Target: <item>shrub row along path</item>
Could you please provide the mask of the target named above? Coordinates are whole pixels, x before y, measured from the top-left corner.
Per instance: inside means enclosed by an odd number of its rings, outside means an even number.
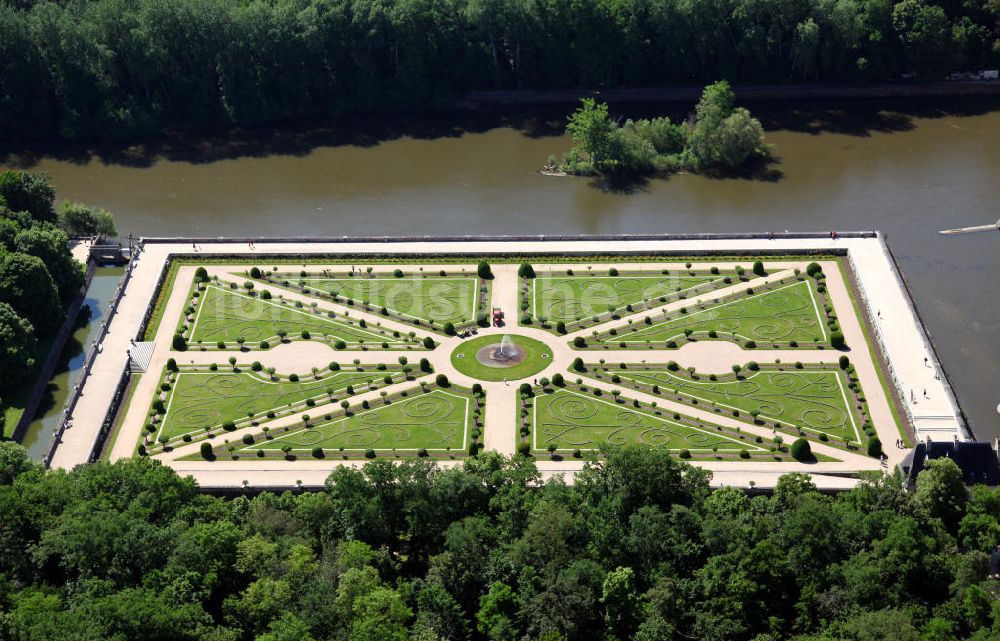
[[[567,367],[578,356],[587,361],[666,363],[669,359],[704,373],[726,373],[734,363],[773,361],[834,364],[840,353],[833,350],[747,350],[723,341],[700,341],[667,351],[575,350],[569,345],[572,337],[623,325],[630,315],[560,337],[537,328],[514,326],[520,305],[517,265],[495,264],[491,304],[505,311],[510,327],[480,329],[480,335],[514,333],[544,341],[553,351],[552,364],[532,378],[550,377],[557,372],[574,379]],[[265,351],[170,351],[170,339],[186,303],[187,283],[192,282],[194,266],[181,266],[155,338],[157,346],[147,375],[142,376],[110,457],[116,458],[131,456],[142,431],[147,412],[167,359],[173,357],[180,363],[224,363],[233,355],[244,365],[256,360],[283,373],[308,373],[313,367],[324,368],[333,360],[346,364],[356,359],[366,364],[395,363],[402,352],[371,349],[360,351],[335,350],[318,342],[294,340]],[[310,486],[320,485],[333,464],[360,465],[364,461],[300,460],[292,464],[281,460],[197,461],[180,459],[198,451],[197,442],[158,455],[181,473],[192,473],[207,487],[239,486],[245,479],[254,485],[291,485],[297,479]],[[891,446],[898,434],[861,329],[836,261],[823,262],[830,299],[835,307],[870,408],[872,420],[893,464],[903,453]],[[878,461],[813,442],[814,451],[834,457],[840,462],[811,464],[728,461],[698,462],[700,466],[715,471],[717,484],[746,485],[751,479],[764,486],[782,472],[802,471],[820,475],[879,468]],[[517,441],[517,386],[520,381],[481,383],[487,392],[484,439],[486,448],[511,455]],[[659,407],[769,438],[772,430],[626,388],[622,396],[646,402],[658,401]],[[300,300],[325,311],[332,311],[405,333],[414,331],[419,339],[429,333],[377,314],[284,290],[280,294],[288,301]],[[477,383],[456,371],[450,364],[451,352],[463,339],[434,335],[440,346],[430,352],[419,349],[404,352],[414,366],[421,357],[429,358],[435,369],[463,387]],[[73,418],[76,426],[68,430],[64,442],[84,450],[89,431],[103,419],[102,407],[81,401]],[[763,279],[755,279],[661,306],[665,310],[694,305],[759,285]],[[539,460],[539,468],[545,476],[579,470],[581,462]],[[353,396],[352,404],[378,398],[380,391],[391,393],[417,387],[412,381]],[[684,269],[682,263],[616,263],[620,270]],[[785,263],[768,262],[769,280],[789,277],[791,268],[804,268],[804,262]],[[209,271],[224,280],[239,282],[244,277],[240,269],[213,266]],[[127,328],[124,341],[115,324],[107,342],[122,356],[128,344]],[[87,389],[84,399],[102,396],[101,387],[118,382],[114,366],[110,377]],[[126,305],[127,320],[133,336],[144,309]],[[73,460],[73,449],[60,448],[52,465],[60,467]],[[184,251],[177,246],[151,245],[157,257],[142,257],[139,261],[166,257],[166,251]],[[375,267],[377,272],[417,270],[417,265],[388,265]],[[290,415],[266,423],[274,427],[294,423],[299,417]],[[618,387],[609,382],[587,380],[587,384],[610,392]],[[339,407],[333,404],[311,407],[312,414],[334,411]],[[269,244],[264,251],[287,252],[296,248]],[[700,267],[729,265],[694,257]],[[217,251],[229,253],[240,250],[236,244],[222,244]],[[536,272],[567,267],[535,263]],[[227,435],[235,442],[245,432],[240,429]],[[839,485],[834,476],[823,478],[828,487]],[[452,264],[439,266],[450,271],[462,268]],[[132,286],[140,280],[135,278],[125,297],[134,296]],[[152,268],[142,278],[155,280]],[[558,251],[553,244],[543,247],[547,251]],[[147,297],[153,283],[146,283]],[[336,251],[352,251],[344,245]],[[309,264],[310,271],[323,266]]]

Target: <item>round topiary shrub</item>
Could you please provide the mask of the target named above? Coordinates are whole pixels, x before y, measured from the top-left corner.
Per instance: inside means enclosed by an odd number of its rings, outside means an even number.
[[[166,364],[166,367],[168,371],[176,372],[178,369],[176,361],[174,358],[169,358]]]
[[[195,279],[200,282],[208,282],[209,278],[207,272],[207,270],[203,267],[198,267],[195,272]]]
[[[448,379],[445,374],[438,374],[435,378],[435,382],[437,386],[442,387],[448,387],[450,384]]]
[[[850,361],[848,355],[841,355],[839,358],[839,367],[843,370],[847,370],[850,365]]]
[[[373,459],[376,457],[376,453],[374,449],[369,448],[365,452],[365,458],[369,459]]]
[[[230,432],[235,430],[236,428],[235,423],[232,421],[227,421],[222,424],[223,429]]]
[[[212,448],[211,444],[206,442],[201,444],[200,449],[200,453],[202,457],[206,460],[211,461],[215,460],[215,455]]]
[[[683,459],[690,459],[691,455],[690,451],[686,449],[682,449],[679,454],[679,457]]]
[[[449,336],[453,336],[457,334],[456,333],[455,327],[453,323],[449,321],[444,323],[443,328],[444,333]]]
[[[288,379],[291,382],[297,382],[299,381],[299,377],[296,373],[293,373],[289,374]]]
[[[877,436],[874,436],[868,440],[866,446],[866,452],[868,456],[875,458],[880,458],[882,454],[882,446],[880,440]]]
[[[255,266],[250,269],[250,275],[252,278],[259,279],[261,276],[261,270],[257,267]]]
[[[808,276],[813,277],[817,274],[822,272],[822,268],[817,262],[812,262],[807,265],[806,272]]]
[[[844,334],[840,331],[836,331],[831,334],[830,342],[833,348],[838,349],[846,349],[846,344]]]
[[[803,462],[812,460],[813,458],[809,441],[801,437],[792,442],[790,448],[790,452],[793,458],[798,461]]]
[[[519,277],[524,278],[535,278],[535,272],[532,265],[528,263],[523,263],[519,266],[518,273]]]
[[[582,336],[578,336],[573,339],[573,346],[576,348],[582,348],[586,347],[586,340]]]
[[[758,260],[753,263],[752,270],[755,275],[760,276],[766,276],[767,274],[764,268],[762,261]]]
[[[242,442],[247,445],[252,445],[255,441],[253,435],[248,433],[249,434],[244,434],[242,438]]]
[[[325,457],[324,452],[322,448],[317,446],[313,448],[311,452],[313,457],[317,459],[321,459]]]
[[[172,348],[176,351],[184,351],[188,348],[187,342],[183,335],[175,333],[172,339]]]

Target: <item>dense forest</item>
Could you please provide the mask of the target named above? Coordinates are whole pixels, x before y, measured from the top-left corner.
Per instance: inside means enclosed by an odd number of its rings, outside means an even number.
[[[429,462],[370,462],[363,468],[337,468],[322,491],[223,499],[200,493],[194,482],[149,459],[93,464],[70,471],[43,471],[14,443],[0,443],[0,641],[460,641],[679,641],[684,640],[915,641],[988,640],[1000,636],[1000,601],[990,573],[990,553],[1000,538],[1000,490],[978,487],[968,494],[951,459],[936,460],[920,475],[915,492],[904,491],[897,476],[872,476],[853,491],[831,496],[818,493],[805,475],[785,475],[772,494],[752,496],[733,488],[710,491],[707,473],[653,449],[617,449],[579,474],[574,485],[551,481],[542,485],[532,459],[487,453],[446,471]]]
[[[14,429],[13,421],[21,415],[11,411],[11,424],[7,424],[7,406],[19,407],[34,381],[30,375],[66,317],[65,309],[80,290],[85,280],[84,267],[72,257],[67,245],[69,235],[115,235],[114,223],[110,213],[69,201],[56,208],[54,189],[44,175],[18,171],[0,172],[0,437]],[[9,394],[21,397],[13,404],[3,400]]]
[[[922,79],[936,79],[951,71],[1000,66],[1000,0],[712,0],[240,0],[0,0],[0,138],[56,136],[73,139],[137,136],[177,125],[252,124],[307,115],[448,105],[467,90],[634,86],[706,83],[722,78],[734,83],[887,81],[912,72]]]

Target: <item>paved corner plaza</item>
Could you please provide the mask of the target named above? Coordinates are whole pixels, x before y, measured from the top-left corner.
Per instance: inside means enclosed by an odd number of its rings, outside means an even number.
[[[133,257],[110,323],[53,445],[50,466],[66,468],[98,458],[153,457],[211,488],[320,486],[334,465],[361,465],[372,459],[430,458],[448,467],[486,450],[534,457],[544,476],[571,474],[610,447],[632,443],[669,450],[676,456],[713,471],[713,484],[768,487],[784,472],[807,472],[824,488],[850,487],[860,472],[890,468],[915,440],[966,440],[970,435],[882,237],[868,234],[520,239],[210,241],[197,239],[143,239]]]

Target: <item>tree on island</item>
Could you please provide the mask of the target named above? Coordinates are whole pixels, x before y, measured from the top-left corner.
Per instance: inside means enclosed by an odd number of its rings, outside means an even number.
[[[549,161],[561,170],[573,174],[639,175],[688,169],[694,170],[735,169],[766,153],[763,126],[745,109],[735,107],[735,95],[726,80],[707,86],[696,108],[693,126],[673,124],[667,117],[626,121],[620,125],[610,117],[607,105],[590,98],[583,99],[580,107],[569,116],[566,131],[575,144],[560,162]]]

